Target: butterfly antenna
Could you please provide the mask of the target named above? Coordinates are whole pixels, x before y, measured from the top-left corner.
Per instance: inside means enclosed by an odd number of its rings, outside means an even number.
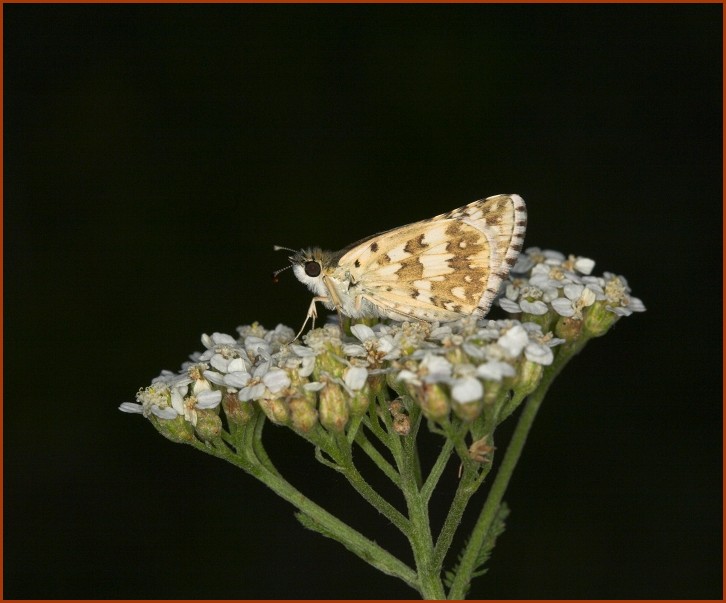
[[[274,283],[280,282],[277,275],[282,272],[292,267],[292,263],[291,265],[285,267],[281,269],[277,270],[272,273],[272,278]],[[284,246],[274,245],[273,248],[274,251],[286,250],[296,254],[298,253],[298,250],[292,249]]]
[[[279,282],[278,275],[280,273],[288,269],[292,268],[292,265],[289,265],[285,267],[275,271],[272,274],[272,279],[274,283],[275,283]]]

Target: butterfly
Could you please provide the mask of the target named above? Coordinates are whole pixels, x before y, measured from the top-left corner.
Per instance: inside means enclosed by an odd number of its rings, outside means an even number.
[[[314,247],[298,250],[275,246],[275,250],[285,249],[294,253],[289,258],[291,265],[272,274],[275,280],[279,272],[291,267],[296,277],[314,293],[302,331],[309,318],[317,318],[316,303],[321,302],[329,309],[351,318],[384,317],[399,321],[414,320],[447,322],[471,315],[482,317],[487,313],[522,248],[527,220],[525,202],[518,194],[490,196],[437,216],[373,235],[336,252]]]

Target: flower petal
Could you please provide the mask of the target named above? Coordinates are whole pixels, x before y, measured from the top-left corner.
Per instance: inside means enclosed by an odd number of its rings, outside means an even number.
[[[196,407],[202,409],[209,409],[218,406],[222,398],[222,392],[219,390],[206,390],[197,394],[197,402]]]
[[[241,371],[236,371],[225,375],[224,380],[224,384],[231,387],[240,388],[246,386],[252,377],[247,372]]]
[[[370,339],[375,339],[376,336],[373,330],[368,326],[364,324],[358,324],[351,326],[350,330],[355,336],[359,341],[364,342]]]
[[[349,367],[346,371],[344,377],[344,382],[352,391],[357,391],[363,388],[366,383],[368,375],[368,371],[362,367]]]
[[[325,387],[325,383],[315,381],[317,382],[312,382],[306,383],[303,387],[304,390],[309,391],[316,392],[321,390]]]
[[[290,385],[290,379],[286,372],[281,369],[274,368],[265,374],[262,380],[265,385],[273,394],[278,393]]]
[[[507,353],[512,358],[517,357],[522,351],[529,340],[528,334],[521,325],[515,325],[499,338],[497,342]]]
[[[164,408],[160,408],[156,405],[151,405],[151,412],[159,418],[169,420],[174,419],[178,416],[177,412],[173,409],[169,407]]]
[[[540,344],[532,342],[527,345],[525,349],[525,357],[530,361],[545,366],[552,364],[554,357],[554,355],[550,347]]]
[[[480,381],[473,377],[467,377],[469,378],[460,379],[455,382],[451,391],[453,399],[460,403],[470,403],[481,399],[483,395],[483,387]]]

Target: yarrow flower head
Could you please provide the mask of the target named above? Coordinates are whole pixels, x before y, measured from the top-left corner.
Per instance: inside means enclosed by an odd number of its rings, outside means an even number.
[[[641,300],[630,295],[630,289],[624,277],[607,272],[602,277],[591,275],[595,262],[588,258],[571,255],[566,257],[560,252],[532,247],[521,254],[504,285],[504,294],[499,300],[500,307],[507,312],[522,319],[536,322],[546,329],[554,328],[555,332],[567,339],[578,337],[584,327],[589,336],[602,335],[621,317],[646,310]]]
[[[148,387],[140,389],[136,396],[137,403],[124,402],[118,407],[123,412],[140,414],[155,421],[164,435],[175,441],[188,441],[194,428],[201,427],[196,431],[200,437],[204,438],[209,427],[208,417],[219,405],[222,399],[222,392],[213,389],[211,384],[200,375],[200,366],[192,364],[186,365],[178,375],[164,370]]]
[[[427,346],[409,356],[393,363],[395,369],[388,380],[399,394],[406,393],[420,404],[425,415],[430,419],[441,423],[448,420],[449,408],[462,420],[473,421],[480,415],[487,403],[501,402],[515,385],[517,374],[531,364],[547,366],[553,362],[552,347],[562,343],[561,339],[544,337],[539,326],[532,323],[523,324],[515,320],[488,320],[478,321],[468,318],[435,327],[432,331]]]
[[[178,374],[165,371],[137,395],[137,403],[123,403],[120,409],[126,412],[138,412],[160,423],[180,418],[199,436],[199,419],[223,411],[230,423],[249,417],[257,407],[273,422],[307,433],[319,422],[328,431],[342,432],[352,419],[366,412],[377,394],[388,383],[400,394],[411,396],[430,418],[443,422],[452,410],[462,419],[473,420],[481,413],[487,392],[501,392],[501,382],[515,385],[517,372],[527,364],[549,365],[552,361],[551,348],[562,341],[555,338],[544,338],[538,325],[509,320],[503,321],[464,319],[453,323],[417,325],[408,323],[373,326],[353,325],[350,336],[342,336],[338,327],[331,325],[310,332],[301,343],[292,343],[293,331],[282,325],[269,332],[257,324],[238,328],[239,337],[218,333],[201,336],[206,351],[194,355]]]

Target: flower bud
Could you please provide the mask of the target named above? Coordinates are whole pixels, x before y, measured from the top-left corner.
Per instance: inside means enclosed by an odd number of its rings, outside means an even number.
[[[440,423],[448,417],[451,408],[448,394],[445,391],[441,385],[435,384],[424,384],[421,389],[421,392],[413,391],[411,395],[413,399],[419,401],[423,413],[426,418]]]
[[[193,426],[180,415],[173,419],[162,419],[152,416],[150,418],[152,422],[160,433],[165,437],[170,440],[177,443],[190,443],[195,439]]]
[[[290,400],[288,404],[293,427],[300,432],[307,433],[314,428],[318,421],[318,411],[304,398],[295,398]]]
[[[486,380],[483,384],[484,386],[484,396],[483,400],[485,405],[492,405],[496,403],[500,396],[503,392],[503,385],[501,381]]]
[[[348,406],[350,410],[351,416],[356,417],[365,414],[369,407],[371,400],[371,392],[367,384],[362,389],[355,391],[348,401]]]
[[[288,370],[287,373],[290,380],[290,385],[288,386],[292,389],[296,389],[300,388],[308,382],[307,377],[301,376],[299,370],[295,369],[296,370]]]
[[[248,402],[241,402],[236,393],[232,393],[228,392],[222,399],[222,406],[228,421],[231,425],[243,426],[251,419],[254,414],[254,408],[252,404]]]
[[[214,411],[206,410],[197,410],[196,413],[197,419],[195,429],[198,436],[203,440],[211,440],[220,436],[222,429],[222,422],[218,415]]]
[[[538,386],[543,374],[543,365],[526,360],[520,366],[512,388],[520,395],[525,396],[534,391]]]
[[[337,378],[342,378],[347,366],[341,359],[345,356],[341,346],[329,342],[325,347],[326,351],[320,354],[316,357],[316,363],[313,375],[319,379],[321,375],[327,374]]]
[[[259,404],[266,416],[275,424],[287,424],[290,419],[289,410],[285,401],[280,398],[265,399],[259,400]]]
[[[453,406],[454,413],[463,421],[472,422],[481,414],[483,405],[481,400],[471,402],[461,403],[454,401]]]
[[[394,416],[404,413],[405,408],[403,403],[400,397],[399,397],[389,403],[388,407],[393,417]]]
[[[561,337],[567,341],[574,341],[580,337],[583,326],[583,321],[570,317],[560,317],[555,326],[554,332],[557,337]]]
[[[620,317],[616,314],[606,309],[607,301],[602,300],[596,302],[588,309],[584,319],[584,329],[587,334],[592,337],[597,337],[605,334]]]
[[[321,424],[328,430],[339,432],[343,432],[350,416],[344,393],[341,387],[337,384],[333,382],[328,382],[326,386],[320,391],[319,398],[319,415]]]

